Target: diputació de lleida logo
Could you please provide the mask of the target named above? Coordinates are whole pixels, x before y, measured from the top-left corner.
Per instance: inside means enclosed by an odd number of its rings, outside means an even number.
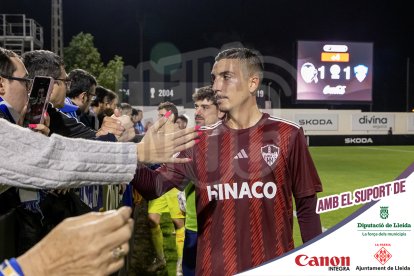
[[[383,219],[387,219],[389,215],[388,208],[388,206],[380,206],[380,217]]]

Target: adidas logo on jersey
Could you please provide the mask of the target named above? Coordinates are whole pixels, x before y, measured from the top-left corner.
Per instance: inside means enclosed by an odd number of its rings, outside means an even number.
[[[244,149],[243,149],[233,158],[236,159],[244,159],[248,158],[248,157]]]

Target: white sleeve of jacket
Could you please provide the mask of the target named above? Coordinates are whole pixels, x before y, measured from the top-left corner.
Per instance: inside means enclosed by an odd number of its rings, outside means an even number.
[[[135,173],[137,162],[136,143],[116,143],[104,142],[82,139],[72,139],[56,135],[49,137],[9,123],[5,120],[0,119],[0,193],[12,186],[16,187],[45,189],[70,188],[88,185],[126,184],[132,180]]]

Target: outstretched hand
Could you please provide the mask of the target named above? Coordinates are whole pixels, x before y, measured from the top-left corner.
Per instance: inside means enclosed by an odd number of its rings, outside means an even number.
[[[164,129],[172,129],[174,124],[170,117],[171,113],[167,113],[166,115],[155,122],[153,126],[149,128],[141,142],[137,144],[138,161],[144,163],[183,163],[190,162],[191,158],[177,158],[173,156],[174,154],[189,148],[193,147],[196,143],[198,135],[197,131],[199,127],[192,128],[188,128],[170,133],[159,130]]]
[[[117,137],[121,136],[124,133],[125,129],[120,121],[112,117],[110,117],[106,116],[105,118],[104,116],[103,122],[101,128],[97,131],[96,135],[97,137],[111,133],[115,135]]]
[[[124,256],[128,253],[129,249],[128,241],[131,236],[133,228],[133,220],[130,218],[131,214],[131,209],[127,207],[123,207],[117,210],[100,213],[93,212],[80,216],[66,219],[56,227],[42,240],[18,259],[25,275],[108,275],[120,269],[124,264]]]
[[[120,142],[127,142],[132,140],[135,136],[135,132],[133,123],[130,117],[131,116],[123,115],[118,116],[115,114],[110,117],[119,121],[124,128],[126,130],[120,136],[116,136],[117,140]]]

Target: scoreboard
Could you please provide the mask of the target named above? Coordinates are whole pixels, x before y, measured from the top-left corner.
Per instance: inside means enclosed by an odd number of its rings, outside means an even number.
[[[365,102],[369,104],[372,100],[373,58],[373,44],[364,42],[339,42],[317,41],[298,41],[297,48],[297,80],[296,101],[301,102],[327,102],[332,103],[336,102],[345,103]]]

